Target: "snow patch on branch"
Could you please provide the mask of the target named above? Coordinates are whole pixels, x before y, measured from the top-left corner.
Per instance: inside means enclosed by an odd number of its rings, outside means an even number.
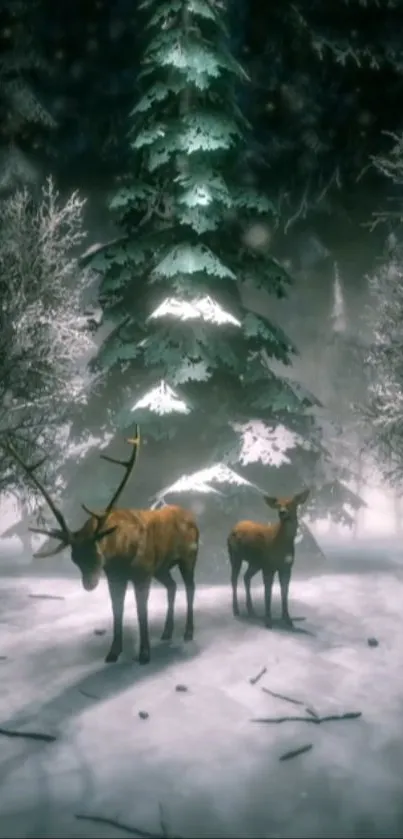
[[[160,416],[173,413],[190,414],[190,408],[163,379],[159,385],[149,391],[135,403],[131,409],[131,413],[141,409],[147,409]]]
[[[193,492],[207,494],[223,495],[223,492],[215,487],[214,483],[220,486],[227,485],[257,489],[254,484],[247,480],[223,463],[217,463],[210,467],[180,477],[177,481],[160,491],[157,495],[155,501],[155,506],[169,494],[178,493]]]
[[[291,462],[290,458],[287,453],[292,451],[297,446],[304,445],[304,439],[296,433],[280,425],[269,427],[261,421],[253,420],[248,423],[234,425],[234,429],[242,434],[242,446],[240,456],[240,462],[245,465],[259,461],[266,465],[277,467]]]
[[[163,301],[152,313],[149,317],[149,319],[161,318],[168,315],[173,316],[183,321],[199,319],[217,325],[230,324],[241,327],[241,322],[224,309],[215,301],[211,297],[207,296],[191,301],[181,300],[170,297]]]

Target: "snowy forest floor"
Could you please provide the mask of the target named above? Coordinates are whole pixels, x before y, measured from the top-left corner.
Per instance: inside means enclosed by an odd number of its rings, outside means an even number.
[[[156,583],[150,599],[152,663],[142,668],[131,658],[137,634],[133,595],[127,594],[125,651],[119,664],[107,665],[103,661],[110,639],[111,620],[105,584],[91,595],[81,591],[78,581],[24,576],[0,577],[0,803],[0,839],[146,836],[268,838],[403,837],[403,648],[402,644],[403,566],[387,565],[370,573],[330,573],[291,584],[290,614],[306,619],[295,623],[298,631],[292,634],[277,624],[271,633],[260,623],[231,617],[229,587],[197,588],[195,642],[183,643],[184,597],[182,588],[178,589],[176,629],[173,644],[159,642],[165,609],[165,594]],[[338,715],[361,711],[360,718],[322,722],[252,723],[253,718]],[[55,735],[54,743],[3,736],[4,729]],[[77,818],[80,814],[119,821],[127,829]],[[311,744],[312,749],[287,760],[279,760],[286,753]],[[255,588],[256,609],[263,613],[260,587]],[[299,701],[299,705],[270,694],[265,689]],[[263,668],[267,670],[254,685],[250,682]],[[275,615],[279,610],[277,587],[274,600]],[[367,644],[375,636],[378,646]]]

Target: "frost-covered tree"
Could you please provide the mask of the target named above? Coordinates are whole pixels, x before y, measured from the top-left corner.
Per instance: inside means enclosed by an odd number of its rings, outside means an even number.
[[[41,91],[42,76],[47,73],[47,65],[39,45],[37,24],[41,12],[40,3],[36,0],[15,0],[11,3],[0,0],[0,193],[6,193],[20,186],[37,183],[36,161],[34,153],[40,142],[40,135],[56,127],[56,123]]]
[[[368,450],[375,458],[379,469],[384,478],[397,487],[401,486],[403,474],[403,440],[402,421],[403,399],[403,337],[402,330],[403,308],[403,256],[402,231],[403,211],[402,207],[403,193],[403,136],[392,134],[392,148],[383,154],[374,158],[374,165],[389,181],[391,187],[390,202],[374,215],[373,226],[385,225],[387,232],[384,250],[376,270],[369,277],[369,303],[366,314],[366,330],[363,345],[366,376],[368,384],[366,398],[357,400],[356,409],[365,426],[365,440]]]
[[[403,313],[403,252],[399,246],[369,279],[370,289],[370,304],[368,316],[368,338],[366,361],[369,382],[367,398],[364,404],[358,403],[357,407],[366,425],[366,439],[368,447],[376,457],[379,468],[385,479],[396,485],[401,484],[403,476],[403,431],[402,426],[403,404],[403,335],[402,331]]]
[[[148,42],[142,65],[143,96],[131,111],[132,164],[110,203],[121,237],[97,254],[91,263],[102,275],[99,298],[105,322],[113,327],[97,356],[97,365],[113,383],[108,404],[111,421],[125,427],[137,420],[154,440],[172,441],[177,475],[192,466],[210,466],[215,460],[238,463],[248,428],[261,441],[252,450],[257,461],[266,449],[266,465],[276,466],[274,429],[282,428],[287,441],[285,447],[294,458],[296,481],[316,480],[318,461],[326,459],[319,428],[312,413],[316,400],[299,385],[274,369],[274,361],[289,367],[295,349],[278,325],[244,309],[241,292],[246,283],[284,297],[290,278],[270,254],[270,229],[276,222],[275,209],[254,187],[245,160],[246,126],[237,104],[238,87],[246,81],[244,72],[229,53],[223,6],[204,0],[161,2],[149,0],[141,5],[148,16]]]
[[[0,492],[21,489],[21,475],[1,448],[2,442],[11,442],[26,459],[37,461],[43,454],[52,456],[43,468],[52,474],[57,466],[67,458],[70,422],[77,403],[85,401],[90,377],[85,367],[94,348],[82,311],[81,295],[89,279],[89,271],[79,270],[74,250],[80,247],[85,236],[82,223],[83,200],[75,192],[65,201],[61,200],[52,182],[49,178],[42,188],[40,195],[35,197],[25,188],[0,201]]]

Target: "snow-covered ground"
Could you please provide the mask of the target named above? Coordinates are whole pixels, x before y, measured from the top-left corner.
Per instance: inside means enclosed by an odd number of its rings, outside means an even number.
[[[175,641],[169,645],[159,641],[165,606],[164,591],[155,583],[151,598],[152,664],[141,668],[131,657],[135,641],[134,598],[128,593],[125,652],[120,663],[106,666],[103,661],[109,641],[110,616],[105,585],[91,595],[81,591],[77,580],[0,578],[0,727],[46,733],[58,738],[52,743],[0,736],[0,836],[29,838],[155,836],[188,837],[330,837],[403,837],[403,646],[402,642],[403,572],[385,565],[385,570],[362,574],[329,574],[309,580],[296,580],[291,589],[291,614],[305,617],[293,635],[277,626],[271,633],[258,623],[232,619],[229,588],[197,589],[195,642],[183,644],[184,596],[179,590]],[[262,724],[252,722],[253,718],[313,715],[362,712],[361,718],[317,723],[298,721]],[[79,819],[77,814],[119,821],[123,828]],[[281,755],[305,745],[312,749],[283,762]],[[300,701],[301,706],[270,695],[264,688]],[[256,684],[249,683],[265,666],[267,671]],[[32,595],[56,595],[63,599],[41,599]],[[379,646],[367,645],[370,637],[376,637]],[[256,604],[262,609],[259,589]]]

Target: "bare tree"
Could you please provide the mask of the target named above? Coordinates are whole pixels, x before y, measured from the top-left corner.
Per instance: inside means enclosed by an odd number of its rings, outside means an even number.
[[[0,491],[21,489],[15,468],[1,451],[1,439],[11,441],[25,457],[38,457],[38,453],[52,454],[52,467],[64,453],[63,449],[67,446],[69,422],[77,403],[85,401],[90,381],[86,364],[94,348],[81,303],[83,291],[91,280],[88,270],[78,266],[78,251],[85,237],[82,214],[85,201],[75,192],[65,201],[61,200],[50,177],[36,198],[25,188],[0,202]]]

